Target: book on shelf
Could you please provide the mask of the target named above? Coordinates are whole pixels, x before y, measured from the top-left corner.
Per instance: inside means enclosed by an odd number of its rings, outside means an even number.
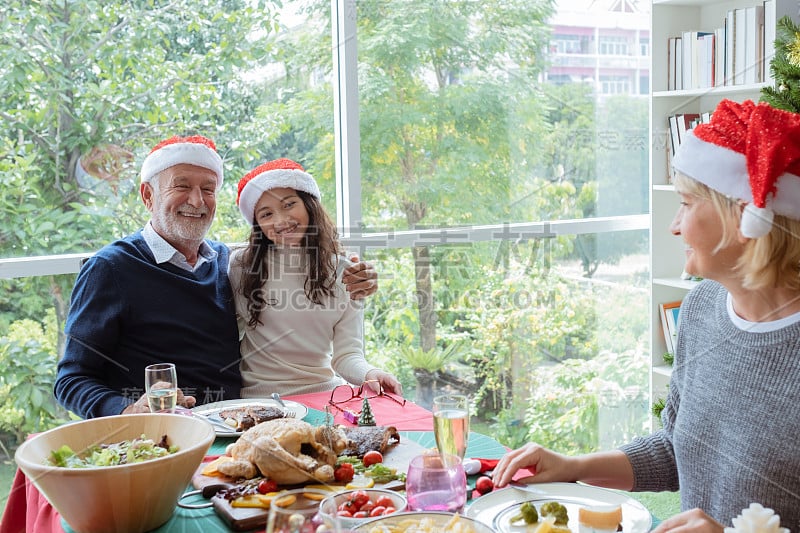
[[[725,44],[725,26],[715,29],[714,39],[713,62],[713,86],[724,86],[726,77],[725,74],[725,53],[726,49]]]
[[[668,302],[659,304],[660,315],[665,342],[667,353],[674,354],[677,343],[677,339],[680,315],[679,312],[682,301],[678,301]]]
[[[679,144],[687,138],[687,132],[694,128],[700,121],[700,113],[683,113],[678,115]]]
[[[734,72],[734,59],[735,27],[735,14],[733,9],[727,11],[725,22],[725,42],[724,46],[725,52],[724,79],[724,85],[733,85],[735,77]]]
[[[702,30],[685,30],[667,38],[667,90],[687,90],[729,85],[757,84],[771,79],[769,63],[775,52],[774,43],[776,36],[776,9],[775,0],[754,1],[753,5],[728,9],[717,22],[719,26]]]
[[[667,90],[676,90],[676,64],[677,66],[676,57],[678,52],[677,45],[678,37],[668,37],[667,52],[668,57],[667,64],[667,79],[668,81]]]
[[[745,83],[746,57],[746,8],[738,8],[734,10],[734,32],[733,30],[734,41],[733,45],[734,49],[733,70],[734,85],[741,85]]]
[[[683,83],[681,89],[691,89],[695,87],[694,83],[696,66],[694,59],[694,51],[696,47],[695,43],[697,36],[697,31],[685,31],[681,33],[682,49],[682,56],[681,61],[682,77]]]
[[[774,82],[770,66],[771,61],[775,54],[776,26],[777,26],[775,0],[764,0],[763,4],[764,18],[764,59],[762,64],[763,70],[763,80],[770,83]]]
[[[670,154],[674,157],[676,151],[679,145],[680,139],[678,129],[678,119],[677,115],[672,115],[668,117],[669,127],[669,133]]]
[[[745,32],[744,84],[753,84],[761,81],[762,74],[763,52],[763,42],[764,10],[763,4],[744,8],[745,14]]]

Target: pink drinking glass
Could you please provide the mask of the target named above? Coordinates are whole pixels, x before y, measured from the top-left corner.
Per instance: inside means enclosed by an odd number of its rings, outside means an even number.
[[[460,458],[455,455],[432,451],[418,456],[412,459],[408,468],[406,480],[406,495],[408,503],[408,509],[412,511],[433,511],[462,512],[466,503],[466,475]]]

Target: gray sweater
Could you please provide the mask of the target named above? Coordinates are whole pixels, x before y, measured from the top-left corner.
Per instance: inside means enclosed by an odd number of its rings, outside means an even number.
[[[634,467],[634,491],[680,490],[682,510],[698,507],[726,526],[752,502],[758,502],[780,514],[782,526],[800,533],[800,323],[767,333],[746,332],[735,327],[727,313],[725,287],[706,279],[687,295],[681,307],[680,326],[675,361],[666,406],[662,413],[663,429],[622,447]]]

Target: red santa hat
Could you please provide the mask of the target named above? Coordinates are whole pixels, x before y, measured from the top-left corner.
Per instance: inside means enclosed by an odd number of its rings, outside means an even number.
[[[800,115],[771,107],[765,103],[754,104],[751,100],[739,103],[724,99],[713,113],[710,121],[695,127],[681,143],[672,164],[676,170],[723,194],[746,203],[740,226],[743,236],[751,238],[758,238],[770,232],[774,213],[800,221]]]
[[[312,176],[304,170],[300,163],[284,158],[280,158],[260,165],[248,173],[239,181],[238,188],[237,204],[244,218],[249,224],[253,224],[255,206],[263,193],[269,190],[277,188],[289,188],[299,191],[305,191],[320,200],[321,195],[318,185]]]
[[[157,144],[143,162],[141,170],[141,183],[149,182],[162,171],[178,164],[191,164],[214,171],[218,177],[218,190],[223,181],[223,162],[216,149],[214,142],[207,138],[199,135],[186,137],[174,136]]]

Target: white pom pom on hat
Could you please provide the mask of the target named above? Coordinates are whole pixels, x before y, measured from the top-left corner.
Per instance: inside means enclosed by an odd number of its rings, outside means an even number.
[[[141,183],[149,182],[162,171],[179,164],[190,164],[211,170],[218,175],[217,190],[223,183],[223,162],[216,149],[214,142],[207,138],[199,135],[186,137],[174,136],[157,144],[143,162],[141,170]]]
[[[742,215],[740,230],[745,237],[758,238],[771,231],[774,213],[800,221],[800,115],[774,108],[765,103],[755,104],[750,100],[740,103],[724,99],[713,113],[710,122],[696,126],[682,142],[672,162],[673,168],[719,192],[747,203]]]
[[[298,163],[286,158],[282,158],[264,163],[249,172],[239,181],[238,188],[237,204],[245,220],[251,225],[254,221],[254,215],[255,207],[262,194],[269,190],[277,188],[289,188],[307,193],[320,200],[321,194],[315,179]]]

